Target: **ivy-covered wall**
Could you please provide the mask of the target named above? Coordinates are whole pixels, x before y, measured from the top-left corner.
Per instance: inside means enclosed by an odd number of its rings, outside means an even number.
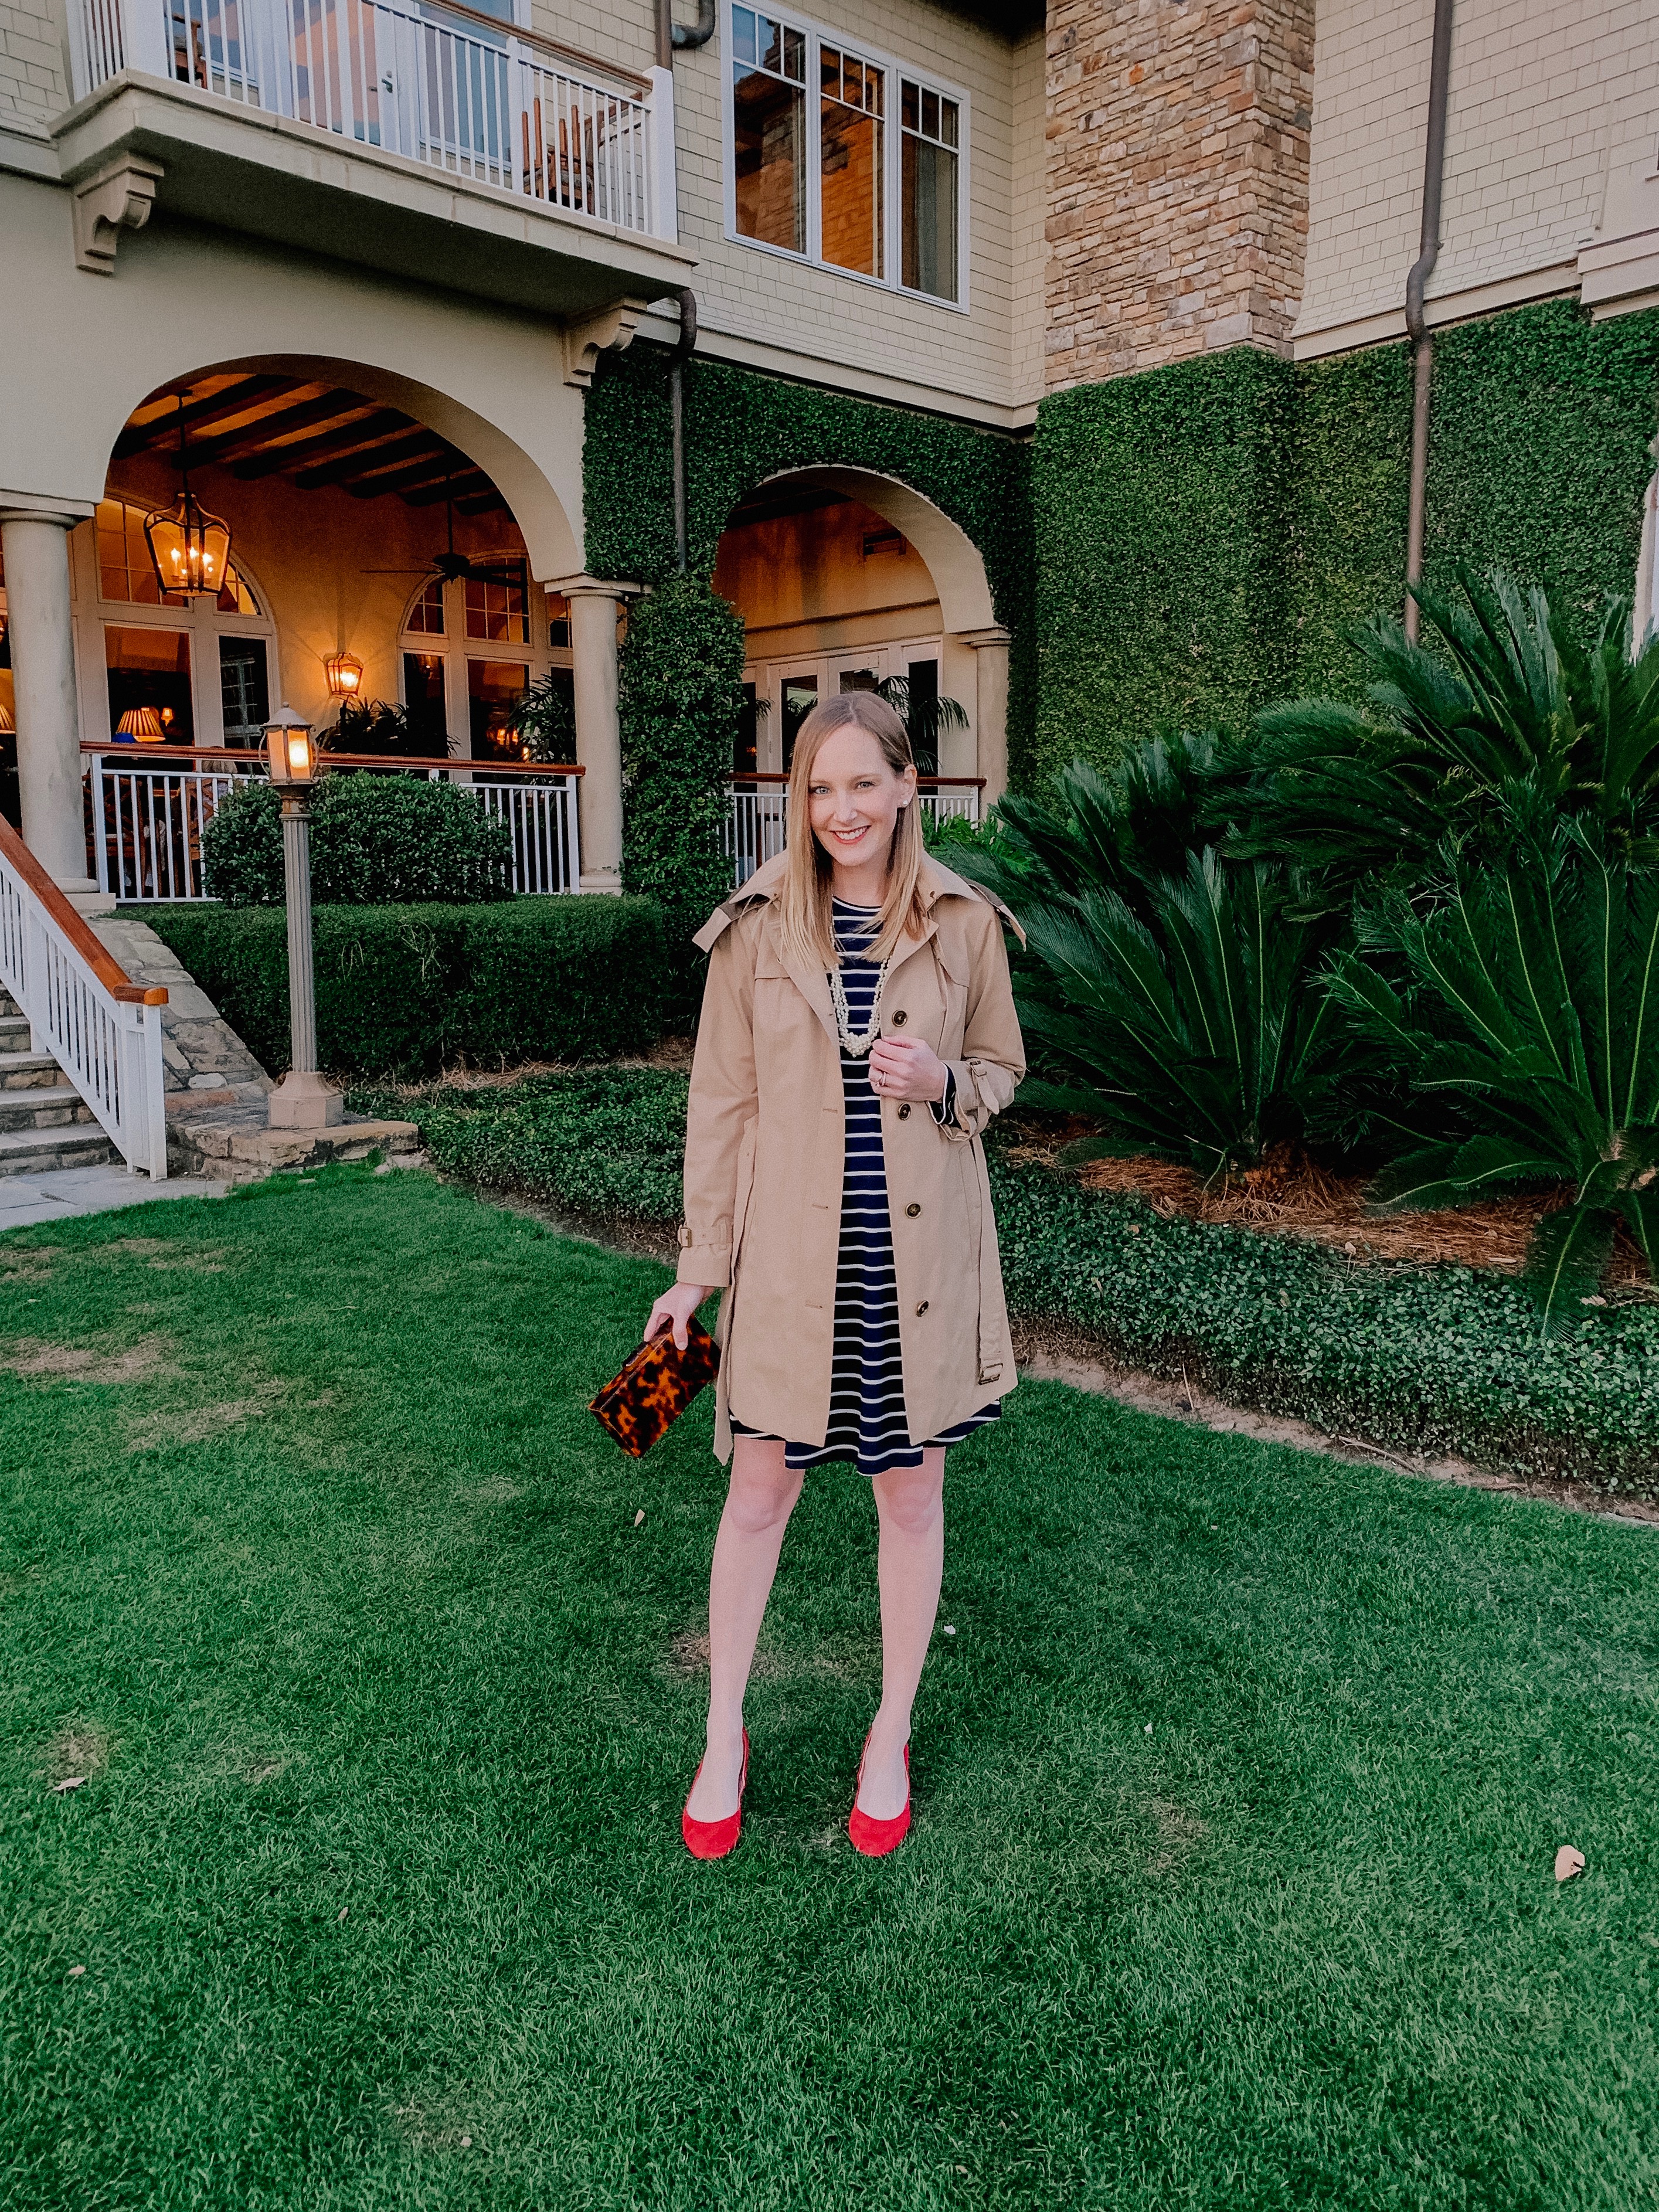
[[[719,538],[737,501],[769,476],[817,465],[859,465],[903,480],[958,522],[983,555],[998,615],[1013,634],[1009,750],[1014,781],[1025,785],[1080,752],[1103,762],[1161,726],[1243,723],[1268,700],[1294,693],[1353,694],[1358,677],[1347,633],[1367,614],[1402,605],[1412,381],[1408,349],[1397,343],[1297,367],[1246,348],[1057,394],[1042,404],[1032,442],[696,358],[685,369],[689,538],[693,573],[710,573]],[[1431,582],[1461,558],[1560,586],[1589,615],[1608,592],[1632,588],[1659,404],[1659,309],[1595,325],[1571,302],[1549,302],[1454,327],[1437,337],[1425,566]],[[654,582],[674,567],[667,357],[642,343],[601,362],[586,407],[586,500],[588,560],[593,572]]]
[[[1358,672],[1346,633],[1368,613],[1402,605],[1409,463],[1412,364],[1403,343],[1295,367],[1241,349],[1057,395],[1041,407],[1033,465],[1038,701],[1034,768],[1042,773],[1081,751],[1103,761],[1164,725],[1243,721],[1261,703],[1290,692],[1352,695]],[[1436,339],[1425,567],[1431,583],[1461,558],[1561,587],[1589,615],[1608,592],[1632,589],[1659,404],[1659,310],[1595,325],[1571,302],[1548,302],[1451,328]]]
[[[1032,562],[1027,444],[1019,439],[695,357],[684,368],[684,415],[687,458],[688,557],[693,574],[711,574],[720,538],[737,502],[765,479],[787,471],[827,465],[856,466],[898,478],[958,523],[983,556],[997,617],[1012,631],[1010,750],[1017,773],[1029,760],[1033,711]],[[638,343],[619,355],[604,356],[587,398],[585,434],[585,524],[589,570],[599,574],[655,583],[674,566],[672,444],[667,357],[661,349]]]

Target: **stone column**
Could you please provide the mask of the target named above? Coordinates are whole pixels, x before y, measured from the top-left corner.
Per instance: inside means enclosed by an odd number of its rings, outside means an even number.
[[[981,813],[998,801],[1006,789],[1008,779],[1007,728],[1010,632],[999,626],[962,634],[963,641],[974,648],[975,673],[975,727],[977,765],[975,772],[986,781],[980,796]]]
[[[584,770],[579,790],[580,888],[584,892],[620,893],[622,887],[623,797],[619,726],[617,631],[619,610],[639,587],[582,574],[549,581],[545,588],[564,593],[570,604],[577,763]]]
[[[64,890],[83,899],[96,899],[96,884],[88,873],[79,726],[72,630],[68,534],[91,511],[0,505],[0,549],[3,555],[15,695],[22,836],[31,853]]]

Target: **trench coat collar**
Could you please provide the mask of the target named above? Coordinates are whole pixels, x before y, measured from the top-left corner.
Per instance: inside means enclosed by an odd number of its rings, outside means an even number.
[[[927,919],[921,938],[903,939],[891,965],[894,974],[938,935],[937,908],[942,900],[955,897],[986,901],[1024,945],[1025,934],[1008,908],[991,894],[972,885],[924,854],[920,867],[919,885]],[[710,951],[727,928],[750,906],[773,903],[781,890],[787,865],[787,854],[779,854],[752,874],[731,898],[720,904],[692,940],[701,951]],[[787,951],[779,938],[777,949],[788,975],[812,1009],[831,1042],[839,1048],[839,1036],[827,973]]]

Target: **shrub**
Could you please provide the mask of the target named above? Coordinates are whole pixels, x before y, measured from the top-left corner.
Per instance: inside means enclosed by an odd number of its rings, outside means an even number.
[[[989,1159],[1010,1305],[1017,1316],[1081,1328],[1107,1352],[1158,1374],[1212,1387],[1235,1402],[1314,1420],[1339,1435],[1359,1433],[1395,1449],[1455,1451],[1523,1473],[1570,1476],[1609,1490],[1659,1491],[1659,1307],[1629,1304],[1578,1316],[1557,1339],[1538,1342],[1528,1291],[1508,1276],[1458,1267],[1351,1266],[1341,1255],[1302,1239],[1162,1217],[1136,1198],[1087,1192],[1051,1169],[1009,1163],[994,1140]],[[415,1119],[442,1169],[591,1215],[673,1224],[680,1216],[686,1077],[648,1068],[597,1070],[481,1091],[438,1088],[425,1100],[362,1090],[352,1103]]]
[[[368,1073],[429,1072],[459,1056],[504,1064],[527,1059],[586,1060],[646,1050],[661,1036],[666,961],[659,914],[648,901],[572,896],[484,906],[319,907],[313,914],[319,1059],[325,1068]],[[287,1068],[289,1040],[285,914],[279,909],[158,906],[143,913],[270,1073]]]
[[[1333,978],[1334,996],[1398,1063],[1416,1091],[1454,1098],[1474,1133],[1420,1145],[1386,1169],[1372,1195],[1388,1211],[1454,1206],[1540,1181],[1572,1184],[1574,1202],[1543,1218],[1531,1240],[1527,1271],[1547,1329],[1560,1329],[1601,1281],[1621,1219],[1653,1266],[1659,1255],[1659,873],[1602,860],[1583,828],[1566,825],[1547,848],[1524,848],[1494,872],[1459,872],[1446,904],[1422,917],[1403,908],[1387,927],[1384,940],[1404,955],[1412,985],[1404,994],[1355,954],[1341,961]]]
[[[700,963],[686,942],[718,902],[732,893],[732,866],[723,844],[744,661],[744,632],[737,612],[702,579],[674,575],[633,607],[621,660],[619,707],[625,792],[623,869],[628,890],[653,897],[660,906],[688,1015]]]
[[[316,905],[465,904],[510,898],[511,833],[506,823],[487,815],[470,790],[407,774],[360,771],[325,777],[313,794],[311,833],[312,890]],[[228,906],[281,905],[285,896],[278,793],[264,779],[248,779],[233,787],[204,832],[202,842],[204,883],[209,895]]]

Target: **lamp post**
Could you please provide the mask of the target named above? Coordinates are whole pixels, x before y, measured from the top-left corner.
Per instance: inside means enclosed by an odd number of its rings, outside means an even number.
[[[323,1081],[316,1068],[316,1026],[311,911],[309,844],[310,795],[318,775],[318,756],[310,726],[284,704],[276,718],[264,726],[267,769],[282,801],[290,1006],[290,1068],[268,1099],[268,1124],[271,1128],[318,1129],[339,1124],[344,1110],[341,1096]]]

